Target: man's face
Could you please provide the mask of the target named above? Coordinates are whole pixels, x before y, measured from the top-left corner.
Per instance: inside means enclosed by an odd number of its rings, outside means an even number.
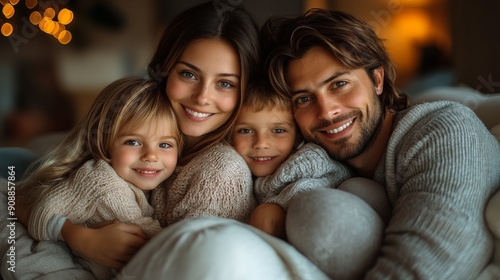
[[[377,96],[382,93],[383,85],[383,68],[374,69],[375,86],[364,69],[351,69],[344,66],[340,63],[326,49],[319,47],[313,47],[301,58],[291,61],[286,71],[286,80],[293,92],[292,100],[294,105],[294,116],[303,135],[307,141],[313,142],[323,147],[331,157],[337,160],[351,160],[362,154],[374,140],[380,128],[383,117],[383,109]]]

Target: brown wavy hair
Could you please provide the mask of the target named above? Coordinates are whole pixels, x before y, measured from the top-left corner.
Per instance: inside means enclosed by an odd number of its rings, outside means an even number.
[[[270,18],[263,26],[261,32],[261,52],[265,54],[264,63],[270,82],[277,91],[291,96],[291,90],[285,79],[285,73],[290,61],[301,58],[310,48],[319,46],[329,51],[341,64],[352,69],[364,69],[374,83],[373,70],[382,67],[384,71],[384,85],[383,92],[379,97],[383,105],[390,110],[397,111],[407,108],[409,104],[408,96],[396,88],[395,83],[396,72],[382,41],[368,24],[348,14],[341,12],[314,8],[297,17],[278,17]]]
[[[197,154],[226,139],[234,125],[235,119],[240,110],[243,96],[250,74],[258,67],[259,57],[259,39],[258,26],[248,12],[242,5],[227,0],[215,0],[198,5],[184,11],[174,18],[165,29],[155,53],[148,67],[148,72],[150,77],[162,83],[163,88],[165,88],[167,76],[186,47],[192,42],[201,39],[221,39],[228,43],[237,51],[240,61],[241,73],[239,102],[232,115],[224,125],[205,135],[204,139],[184,152],[179,164],[185,164]]]

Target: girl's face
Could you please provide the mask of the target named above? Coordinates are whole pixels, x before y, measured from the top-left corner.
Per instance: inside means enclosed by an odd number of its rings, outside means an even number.
[[[143,124],[136,129],[126,125],[120,129],[116,138],[111,144],[110,151],[111,165],[119,176],[125,180],[130,182],[142,190],[152,190],[171,175],[176,167],[179,150],[174,132],[165,124],[166,120],[157,120]]]
[[[241,71],[239,57],[236,51],[230,44],[223,40],[211,39],[202,39],[191,42],[184,50],[168,75],[166,87],[166,93],[171,102],[177,117],[180,129],[187,137],[188,144],[196,142],[197,138],[213,131],[221,126],[228,120],[238,104],[240,96],[240,83]]]

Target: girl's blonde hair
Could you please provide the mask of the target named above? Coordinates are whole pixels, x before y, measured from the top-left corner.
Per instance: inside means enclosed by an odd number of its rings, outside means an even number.
[[[70,178],[73,172],[87,161],[92,159],[110,162],[109,150],[120,129],[126,125],[134,128],[158,119],[169,128],[177,142],[179,152],[183,147],[183,139],[174,113],[167,97],[161,90],[156,81],[150,81],[140,78],[123,78],[108,85],[97,97],[88,115],[80,124],[73,128],[60,144],[53,150],[30,166],[27,172],[28,176],[19,184],[24,203],[29,207],[35,204],[37,197],[43,196],[43,190]]]

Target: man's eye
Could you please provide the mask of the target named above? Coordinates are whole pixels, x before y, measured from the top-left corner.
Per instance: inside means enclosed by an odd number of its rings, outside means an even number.
[[[295,102],[298,104],[302,104],[307,102],[311,100],[310,98],[306,96],[302,96],[302,97],[297,98]]]
[[[345,81],[338,81],[334,83],[333,82],[333,87],[335,88],[339,88],[347,84],[347,82]]]

